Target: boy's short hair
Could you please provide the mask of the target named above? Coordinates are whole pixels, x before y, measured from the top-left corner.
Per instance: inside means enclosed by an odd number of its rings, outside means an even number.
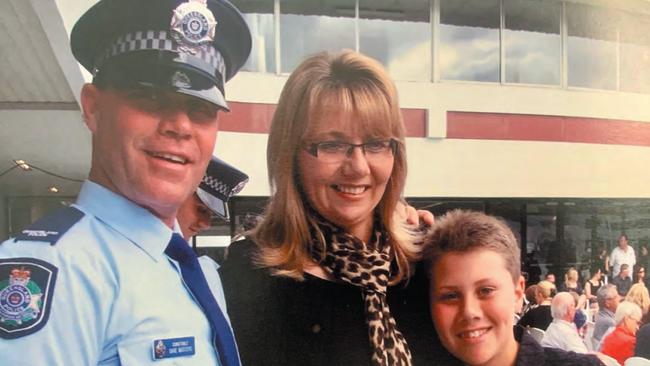
[[[432,231],[426,237],[424,242],[423,259],[428,265],[430,271],[442,255],[449,253],[460,253],[483,249],[497,252],[504,260],[506,268],[510,273],[515,283],[521,275],[520,261],[520,248],[512,231],[504,221],[493,216],[488,215],[481,212],[457,209],[447,213],[437,220]]]

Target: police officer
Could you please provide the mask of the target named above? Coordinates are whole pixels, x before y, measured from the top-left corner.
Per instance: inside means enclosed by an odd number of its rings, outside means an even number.
[[[247,183],[249,178],[245,173],[221,160],[215,156],[213,156],[203,177],[200,184],[195,193],[182,204],[178,212],[177,218],[182,232],[186,240],[209,228],[213,214],[227,221],[230,218],[227,203],[230,198],[241,191]]]
[[[92,135],[92,157],[89,179],[85,181],[75,205],[40,220],[0,246],[0,363],[8,365],[135,365],[158,364],[197,365],[239,365],[237,350],[225,310],[223,294],[214,262],[198,261],[180,235],[176,217],[180,204],[196,190],[215,147],[218,111],[227,110],[223,83],[232,77],[247,59],[251,44],[250,33],[240,13],[226,0],[101,0],[79,19],[71,34],[71,49],[78,61],[94,75],[93,84],[85,84],[81,92],[82,115]]]

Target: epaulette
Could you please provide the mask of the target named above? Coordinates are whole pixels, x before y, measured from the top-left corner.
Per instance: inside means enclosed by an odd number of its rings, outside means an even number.
[[[14,241],[35,241],[48,242],[53,245],[73,226],[84,216],[83,212],[76,208],[69,206],[58,210],[38,220],[24,229],[16,237]]]

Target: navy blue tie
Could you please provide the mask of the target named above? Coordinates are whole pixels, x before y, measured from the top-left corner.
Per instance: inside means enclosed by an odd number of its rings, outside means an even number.
[[[165,251],[165,254],[179,263],[183,280],[200,305],[203,311],[209,320],[213,331],[214,341],[222,366],[237,366],[241,365],[234,338],[232,331],[215,299],[210,290],[207,282],[199,264],[197,257],[187,242],[178,234],[174,233]]]

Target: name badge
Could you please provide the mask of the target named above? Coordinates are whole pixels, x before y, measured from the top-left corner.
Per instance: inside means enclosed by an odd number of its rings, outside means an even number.
[[[160,339],[153,341],[152,350],[154,360],[186,356],[190,356],[195,354],[195,337],[184,337],[182,338]]]

